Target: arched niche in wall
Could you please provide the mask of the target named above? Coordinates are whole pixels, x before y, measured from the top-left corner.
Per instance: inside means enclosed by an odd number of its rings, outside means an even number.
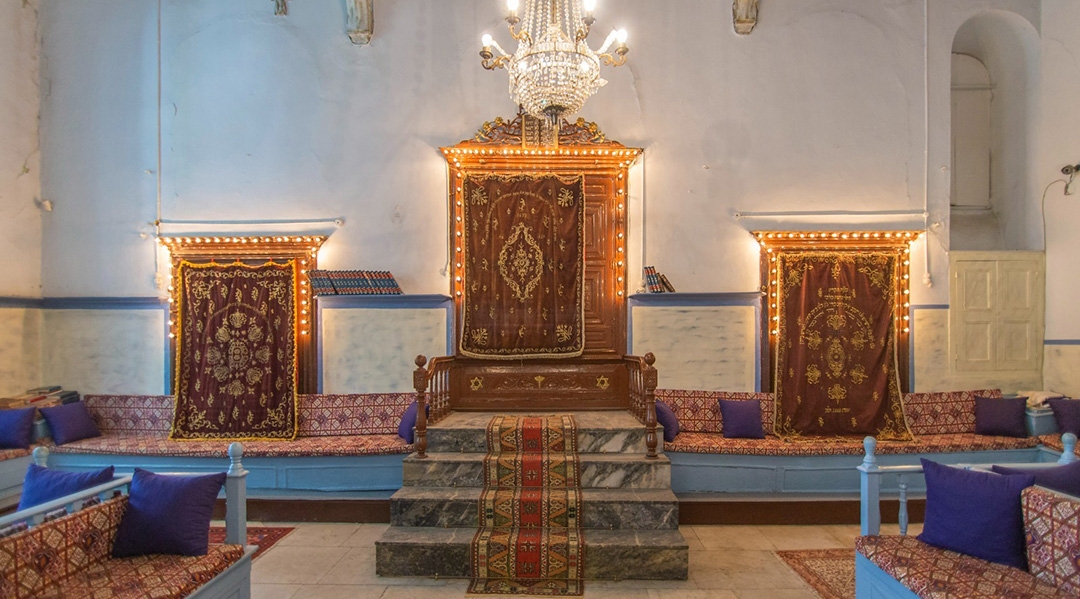
[[[1038,35],[1030,24],[1020,16],[1002,11],[986,11],[969,19],[957,30],[952,47],[952,180],[950,206],[950,250],[1021,250],[1040,249],[1042,245],[1038,199],[1034,196],[1032,179],[1034,152],[1030,131],[1034,129],[1035,91],[1034,81],[1038,72]]]

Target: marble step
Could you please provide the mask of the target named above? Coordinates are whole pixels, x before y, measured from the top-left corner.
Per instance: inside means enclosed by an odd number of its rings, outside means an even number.
[[[650,460],[637,455],[591,453],[579,455],[580,471],[580,484],[582,488],[671,489],[671,468],[669,459],[662,455]],[[483,483],[483,453],[437,453],[429,452],[427,457],[421,460],[414,453],[403,460],[403,485],[426,487],[481,487]]]
[[[578,452],[583,453],[637,453],[642,455],[646,454],[645,429],[635,418],[625,411],[574,412],[577,429]],[[455,412],[428,428],[428,450],[434,452],[449,452],[486,453],[486,429],[492,417],[491,413]],[[658,427],[658,439],[662,439],[662,429]],[[662,440],[656,450],[662,453]]]
[[[582,494],[581,522],[584,529],[645,529],[670,530],[678,528],[678,500],[669,489],[583,489]],[[391,496],[391,524],[395,526],[452,528],[478,526],[478,505],[481,489],[476,487],[440,488],[404,487]]]
[[[688,544],[678,530],[586,530],[585,535],[585,580],[686,580],[688,571]],[[420,528],[391,526],[376,543],[376,573],[381,576],[466,577],[470,576],[470,544],[476,532],[475,528]]]

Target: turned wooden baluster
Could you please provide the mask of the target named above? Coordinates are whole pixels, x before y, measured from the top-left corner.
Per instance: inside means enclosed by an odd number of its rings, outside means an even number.
[[[653,366],[656,357],[650,352],[643,357],[646,366],[643,370],[642,375],[646,413],[646,439],[647,451],[646,458],[653,459],[657,458],[657,439],[656,428],[657,424],[655,402],[655,392],[658,380],[657,371]]]
[[[417,415],[415,427],[415,447],[418,458],[426,458],[426,451],[427,445],[426,434],[427,422],[426,395],[428,384],[428,373],[425,367],[427,360],[424,355],[418,355],[415,360],[416,368],[413,377],[413,383],[416,394],[417,410]]]

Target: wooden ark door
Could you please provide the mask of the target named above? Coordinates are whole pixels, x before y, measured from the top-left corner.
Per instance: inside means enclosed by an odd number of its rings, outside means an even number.
[[[455,364],[451,382],[454,409],[602,409],[626,407],[628,379],[625,363],[627,314],[627,171],[642,152],[605,139],[594,124],[579,119],[574,125],[563,120],[557,144],[532,146],[531,140],[522,142],[523,114],[512,121],[500,119],[484,125],[474,138],[442,150],[449,166],[450,229],[454,272],[450,287],[455,307]],[[584,176],[583,253],[582,297],[584,342],[580,356],[559,358],[528,358],[521,356],[499,359],[465,357],[462,352],[465,269],[465,192],[472,177],[511,177],[520,175],[535,176],[555,175],[569,179]]]

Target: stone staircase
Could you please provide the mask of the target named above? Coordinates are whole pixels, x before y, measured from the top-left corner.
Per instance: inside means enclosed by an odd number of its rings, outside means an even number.
[[[654,579],[686,580],[688,568],[688,546],[678,529],[678,502],[670,487],[670,461],[663,455],[653,460],[646,459],[645,428],[626,412],[575,412],[583,499],[581,519],[585,538],[585,579],[592,580]],[[376,573],[381,576],[470,577],[470,544],[478,524],[478,502],[483,482],[482,461],[486,452],[485,432],[492,413],[457,412],[428,428],[428,457],[420,460],[413,454],[404,460],[403,487],[391,497],[391,526],[376,543]]]

